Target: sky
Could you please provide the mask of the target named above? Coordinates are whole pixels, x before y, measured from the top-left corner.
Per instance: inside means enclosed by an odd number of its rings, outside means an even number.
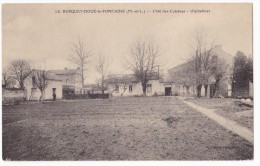
[[[241,51],[248,55],[252,54],[252,5],[248,3],[246,4],[168,4],[163,4],[68,4],[4,4],[2,7],[2,44],[3,68],[7,68],[11,61],[17,59],[23,59],[30,60],[34,66],[42,66],[47,70],[52,69],[77,68],[68,61],[69,56],[73,53],[72,45],[79,39],[83,41],[86,47],[91,53],[90,61],[86,77],[86,83],[94,83],[100,77],[96,70],[98,58],[98,54],[104,55],[109,63],[109,73],[121,74],[130,72],[127,68],[127,60],[131,56],[130,51],[130,45],[137,40],[150,40],[158,45],[160,52],[159,62],[160,68],[165,70],[185,62],[190,58],[192,49],[192,43],[196,30],[201,29],[207,34],[207,40],[215,43],[221,45],[224,51],[234,56],[237,51]],[[146,10],[146,13],[127,13],[116,14],[108,13],[104,14],[98,13],[56,13],[57,10],[77,10],[82,10],[105,9]],[[173,10],[185,10],[187,13],[162,13],[162,10],[168,11]],[[210,12],[204,13],[191,13],[192,9],[199,9],[210,10]]]

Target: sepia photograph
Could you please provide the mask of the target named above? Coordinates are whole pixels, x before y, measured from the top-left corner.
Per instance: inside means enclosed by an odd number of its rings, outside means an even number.
[[[254,57],[253,46],[253,3],[2,3],[2,158],[3,162],[24,161],[166,161],[254,161],[254,91],[253,68]]]

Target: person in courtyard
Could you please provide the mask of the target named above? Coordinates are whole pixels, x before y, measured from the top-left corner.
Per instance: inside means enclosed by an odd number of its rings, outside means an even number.
[[[54,91],[53,96],[53,100],[56,101],[56,93]]]

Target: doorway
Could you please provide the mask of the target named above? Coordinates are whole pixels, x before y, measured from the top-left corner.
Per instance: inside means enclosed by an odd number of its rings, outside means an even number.
[[[53,100],[56,100],[56,88],[52,88],[52,92]]]
[[[165,87],[165,96],[171,96],[171,92],[172,88],[170,87]]]
[[[210,86],[210,98],[213,98],[215,93],[215,86],[216,85],[212,84]]]

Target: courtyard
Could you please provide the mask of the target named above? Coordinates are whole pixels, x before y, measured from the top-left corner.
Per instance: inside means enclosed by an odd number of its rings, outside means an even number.
[[[244,160],[253,159],[253,145],[249,142],[236,134],[222,127],[218,124],[185,104],[176,97],[121,97],[104,100],[68,100],[42,103],[35,103],[7,106],[3,106],[3,159],[6,160]]]

